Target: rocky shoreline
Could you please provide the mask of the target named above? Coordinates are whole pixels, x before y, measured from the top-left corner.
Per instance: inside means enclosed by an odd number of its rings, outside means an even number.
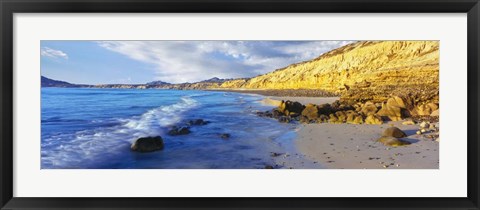
[[[364,103],[341,100],[337,100],[333,103],[315,104],[309,103],[305,105],[295,101],[280,101],[278,107],[266,112],[259,111],[256,114],[261,117],[276,118],[279,122],[286,123],[296,122],[306,124],[317,124],[321,123],[340,124],[346,123],[349,124],[362,124],[381,125],[393,121],[403,121],[403,125],[419,125],[419,129],[415,133],[419,135],[429,133],[428,137],[439,142],[438,128],[433,125],[439,122],[439,104],[432,102],[415,102],[415,100],[404,96],[393,96],[381,103],[375,103],[368,101]]]

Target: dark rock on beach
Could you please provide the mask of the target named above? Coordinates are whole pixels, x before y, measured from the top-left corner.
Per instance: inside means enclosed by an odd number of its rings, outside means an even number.
[[[143,152],[151,152],[159,150],[161,150],[164,148],[164,144],[163,140],[161,136],[158,136],[154,137],[143,137],[138,139],[131,145],[131,149],[132,151]]]
[[[383,143],[386,146],[394,146],[392,147],[401,146],[410,145],[411,143],[407,141],[399,139],[394,137],[388,136],[384,136],[380,138],[376,141]]]
[[[168,133],[168,135],[174,136],[179,135],[185,135],[191,133],[190,129],[188,128],[190,127],[180,127],[174,126]]]
[[[383,136],[387,137],[391,137],[400,138],[407,137],[407,136],[403,131],[396,127],[391,127],[387,128],[383,133]]]

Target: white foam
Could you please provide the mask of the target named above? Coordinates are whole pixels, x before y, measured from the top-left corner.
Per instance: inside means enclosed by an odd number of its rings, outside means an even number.
[[[182,97],[180,102],[173,105],[163,106],[150,110],[141,115],[127,119],[121,119],[122,125],[92,130],[79,131],[74,134],[62,134],[50,137],[42,143],[42,147],[52,147],[55,141],[62,141],[61,144],[48,149],[42,148],[42,164],[42,168],[83,167],[82,162],[87,159],[95,159],[99,157],[117,153],[122,148],[124,148],[126,143],[130,143],[139,137],[161,135],[161,128],[167,126],[177,123],[182,119],[182,114],[198,105],[197,101],[189,97]]]

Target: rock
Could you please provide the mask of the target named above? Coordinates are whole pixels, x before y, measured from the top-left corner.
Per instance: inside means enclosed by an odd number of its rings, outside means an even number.
[[[178,127],[174,126],[168,133],[168,135],[174,136],[179,135],[185,135],[191,133],[190,129],[188,128],[190,127]]]
[[[267,165],[263,168],[268,169],[274,169],[274,167],[270,165]]]
[[[297,115],[298,115],[303,111],[304,107],[301,103],[289,101],[290,100],[284,101],[282,100],[279,107],[278,106],[278,111],[279,111],[283,113],[288,116]]]
[[[232,136],[231,135],[227,133],[224,133],[220,135],[220,138],[224,139],[228,139]]]
[[[161,136],[157,136],[153,137],[143,137],[138,139],[131,145],[131,149],[132,151],[143,152],[151,152],[164,149],[164,144],[163,140]]]
[[[407,120],[401,123],[404,125],[415,125],[415,122],[412,120]]]
[[[338,124],[343,123],[343,121],[340,121],[336,115],[334,114],[330,114],[329,117],[329,121],[328,121],[329,123]]]
[[[378,111],[377,107],[374,103],[370,102],[367,102],[361,107],[360,112],[362,113],[366,116],[368,116],[370,114],[374,114]]]
[[[278,118],[278,121],[284,123],[289,123],[291,120],[291,118],[286,116],[282,116]]]
[[[186,124],[191,125],[205,125],[211,122],[207,121],[202,120],[204,119],[197,119],[195,120],[191,120]],[[265,112],[265,116],[268,116],[270,112],[266,111],[268,112]]]
[[[428,104],[419,105],[415,107],[412,111],[413,116],[414,115],[423,116],[427,116],[431,115],[433,111],[438,110],[438,105],[434,103],[426,103]]]
[[[329,117],[323,114],[322,114],[317,118],[316,122],[319,123],[327,123],[329,119]]]
[[[439,109],[436,110],[431,112],[430,116],[434,117],[438,117],[439,115]]]
[[[367,116],[365,120],[365,124],[383,124],[383,122],[381,118],[382,117],[378,117],[380,116],[373,114],[371,114]]]
[[[407,141],[402,140],[394,137],[388,136],[384,136],[380,138],[377,141],[382,143],[386,146],[394,146],[392,147],[401,146],[410,145],[411,143]]]
[[[386,117],[392,121],[398,121],[403,119],[404,117],[404,112],[403,112],[401,107],[394,106],[390,105],[386,104],[382,104],[382,108],[377,112],[377,115],[381,116]],[[392,101],[391,104],[394,104]]]
[[[419,130],[417,131],[416,132],[417,135],[421,135],[423,133]]]
[[[393,137],[398,138],[407,137],[407,136],[403,131],[396,127],[391,127],[387,128],[383,133],[383,136],[388,137]]]
[[[317,106],[313,104],[307,104],[301,113],[301,115],[305,117],[309,120],[316,120],[318,117],[319,116]]]
[[[428,128],[429,127],[429,123],[425,121],[424,121],[420,123],[420,127],[423,128]]]
[[[363,117],[355,112],[356,111],[350,110],[346,111],[346,113],[347,117],[346,122],[352,124],[363,124]]]
[[[320,115],[328,115],[332,113],[332,106],[330,104],[326,103],[327,104],[322,104],[317,106],[319,116]]]
[[[390,107],[397,107],[405,109],[407,108],[407,106],[404,100],[401,98],[397,96],[393,96],[393,97],[388,99],[386,105]]]
[[[342,123],[346,121],[347,117],[346,113],[343,111],[338,111],[336,112],[335,113],[336,117],[337,116],[339,122]]]

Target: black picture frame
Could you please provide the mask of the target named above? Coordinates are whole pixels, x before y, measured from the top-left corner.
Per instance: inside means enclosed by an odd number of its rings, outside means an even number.
[[[1,120],[0,169],[0,203],[1,209],[334,209],[371,209],[375,208],[380,209],[390,208],[401,209],[479,209],[479,130],[479,59],[479,20],[480,6],[478,0],[364,0],[255,0],[233,0],[229,1],[211,0],[73,0],[0,0],[1,14],[1,83],[0,87],[1,109],[0,116]],[[15,13],[159,13],[200,13],[204,12],[215,13],[257,13],[261,12],[270,13],[286,12],[291,13],[467,13],[468,23],[468,185],[468,196],[464,198],[353,198],[39,198],[13,197],[13,129],[13,112],[15,108],[13,102],[13,17]]]

